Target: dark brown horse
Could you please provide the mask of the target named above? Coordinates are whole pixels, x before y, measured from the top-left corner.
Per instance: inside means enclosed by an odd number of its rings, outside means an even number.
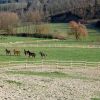
[[[39,52],[39,53],[43,59],[44,58],[48,55],[43,52]]]
[[[15,56],[19,56],[20,55],[20,51],[19,50],[15,50],[15,48],[13,51]]]
[[[24,52],[25,56],[28,55],[29,51],[30,50],[26,51],[24,48]]]
[[[6,55],[11,55],[11,51],[7,49],[5,49],[6,53]]]
[[[28,51],[27,53],[29,57],[34,57],[35,58],[36,57],[36,53]]]

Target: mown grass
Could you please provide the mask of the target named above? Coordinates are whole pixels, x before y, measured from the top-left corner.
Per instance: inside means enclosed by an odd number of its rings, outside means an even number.
[[[16,84],[18,86],[23,85],[21,84],[23,83],[12,80],[5,80],[7,83],[12,84]]]
[[[19,56],[13,56],[13,50],[13,49],[17,47],[15,47],[7,48],[11,50],[12,50],[12,56],[6,56],[5,51],[5,47],[1,47],[0,52],[0,61],[23,61],[27,60],[29,61],[42,60],[40,54],[39,56],[39,51],[42,51],[46,53],[47,55],[47,57],[43,60],[59,60],[64,61],[62,60],[67,61],[67,60],[80,61],[100,61],[100,49],[98,48],[91,48],[93,49],[89,48],[84,49],[86,48],[55,48],[43,47],[45,48],[39,47],[34,47],[36,48],[30,47],[31,48],[27,47],[26,48],[22,47],[18,47],[16,48],[21,51],[21,55]],[[24,49],[28,50],[33,51],[36,53],[36,58],[34,59],[35,58],[30,58],[24,55],[24,51],[23,51]]]
[[[13,74],[22,75],[29,75],[27,76],[31,75],[36,76],[46,77],[59,78],[65,78],[78,79],[87,80],[96,81],[100,80],[100,79],[97,79],[84,76],[77,74],[76,73],[72,74],[71,73],[69,74],[70,73],[65,73],[56,71],[52,72],[42,72],[28,71],[8,71],[5,73],[9,74]]]
[[[67,74],[60,72],[55,72],[57,71],[53,72],[40,72],[26,71],[10,71],[6,73],[11,74],[25,75],[33,75],[37,76],[50,77],[55,77],[62,78],[67,76]]]
[[[11,36],[2,36],[1,34],[0,39],[0,43],[9,43],[13,42],[11,43],[16,42],[27,42],[25,43],[32,41],[30,42],[34,41],[33,42],[37,40],[45,40],[42,38],[37,38],[27,37],[23,37]]]
[[[93,98],[90,100],[100,100],[100,98]]]

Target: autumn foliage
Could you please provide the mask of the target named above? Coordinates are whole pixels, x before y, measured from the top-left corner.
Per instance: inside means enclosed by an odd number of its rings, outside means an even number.
[[[87,30],[84,24],[83,26],[81,23],[78,23],[74,21],[70,21],[70,23],[69,24],[72,32],[75,36],[75,37],[77,40],[81,38],[79,37],[86,37],[88,34]]]
[[[0,12],[0,30],[4,30],[8,32],[9,34],[9,32],[13,32],[13,28],[18,24],[19,20],[19,18],[17,14],[12,12]]]
[[[50,32],[49,25],[45,24],[39,24],[41,25],[36,25],[35,28],[35,32],[37,33],[44,34],[48,34]]]

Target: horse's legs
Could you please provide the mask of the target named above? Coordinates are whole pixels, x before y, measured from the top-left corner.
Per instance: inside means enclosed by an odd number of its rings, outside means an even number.
[[[14,56],[15,56],[15,52],[13,51]]]
[[[35,59],[35,54],[34,57]]]
[[[9,54],[11,57],[11,52]]]

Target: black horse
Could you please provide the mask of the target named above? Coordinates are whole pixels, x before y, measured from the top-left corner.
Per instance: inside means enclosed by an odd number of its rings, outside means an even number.
[[[28,55],[29,51],[30,50],[26,51],[24,48],[24,52],[25,56]]]
[[[27,53],[29,57],[34,57],[35,58],[36,57],[36,53],[28,51]]]
[[[5,49],[6,53],[6,55],[11,55],[11,51],[7,49]]]
[[[39,53],[43,59],[44,58],[48,55],[43,52],[39,52]]]

